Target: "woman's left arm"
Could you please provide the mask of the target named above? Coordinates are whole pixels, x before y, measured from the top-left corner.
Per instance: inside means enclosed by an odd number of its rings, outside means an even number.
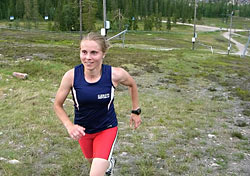
[[[139,108],[139,99],[137,86],[135,81],[128,72],[121,68],[116,67],[112,67],[112,80],[114,85],[116,86],[120,83],[124,85],[129,87],[130,95],[131,95],[132,105],[132,110],[135,110]],[[138,128],[142,121],[140,115],[138,115],[131,113],[130,124],[130,126],[134,126],[135,129]]]

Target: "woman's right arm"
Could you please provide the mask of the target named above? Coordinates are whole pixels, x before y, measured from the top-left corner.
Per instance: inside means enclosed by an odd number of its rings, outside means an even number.
[[[62,79],[61,83],[56,95],[54,103],[54,110],[57,116],[66,128],[69,134],[73,139],[78,140],[83,136],[85,135],[84,130],[86,130],[82,127],[78,125],[74,125],[69,118],[66,112],[63,107],[63,105],[70,91],[73,84],[74,70],[72,69],[65,73],[65,74]]]

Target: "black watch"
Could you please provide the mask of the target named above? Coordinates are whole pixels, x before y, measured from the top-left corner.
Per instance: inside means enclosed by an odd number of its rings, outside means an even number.
[[[137,115],[139,115],[141,114],[141,108],[137,108],[139,109],[133,110],[130,112]]]

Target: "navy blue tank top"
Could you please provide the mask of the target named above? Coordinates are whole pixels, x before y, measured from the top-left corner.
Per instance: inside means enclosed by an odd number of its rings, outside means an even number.
[[[85,133],[90,133],[88,134],[99,132],[106,129],[114,127],[118,125],[115,111],[113,102],[114,100],[114,94],[115,88],[112,83],[112,75],[111,66],[102,64],[102,71],[101,78],[97,82],[93,83],[89,83],[85,80],[84,71],[84,64],[79,64],[81,65],[76,66],[74,70],[74,81],[72,89],[73,101],[74,99],[75,114],[74,123],[79,125],[85,128]]]

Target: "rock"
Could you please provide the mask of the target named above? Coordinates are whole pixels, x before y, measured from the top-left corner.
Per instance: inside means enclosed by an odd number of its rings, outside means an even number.
[[[216,163],[212,163],[211,166],[212,167],[218,167],[221,166]]]
[[[16,164],[20,163],[20,161],[13,159],[15,160],[9,160],[8,163],[12,164]]]
[[[177,89],[176,92],[181,92],[181,89]]]
[[[211,140],[211,138],[216,138],[216,136],[211,134],[208,134],[208,136]]]
[[[209,87],[208,90],[212,92],[217,91],[217,89],[213,87]]]
[[[169,79],[165,78],[162,78],[158,79],[158,82],[163,83],[169,83],[171,81]]]
[[[16,164],[20,163],[20,161],[13,159],[15,160],[7,160],[6,158],[0,157],[0,161],[5,161],[11,164]]]
[[[0,157],[0,161],[7,161],[7,159],[2,157]]]
[[[244,127],[248,125],[247,124],[244,120],[239,119],[235,121],[235,125],[240,127]]]
[[[127,156],[127,152],[123,152],[119,155],[122,156]]]
[[[28,74],[24,73],[17,72],[13,72],[13,76],[20,79],[27,79],[28,78]]]

